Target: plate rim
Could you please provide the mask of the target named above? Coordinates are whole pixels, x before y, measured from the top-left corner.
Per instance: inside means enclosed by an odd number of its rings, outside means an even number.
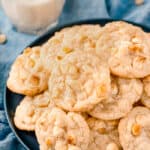
[[[124,21],[137,26],[140,27],[146,31],[149,31],[150,33],[150,28],[139,23],[137,23],[123,19],[119,19],[103,18],[99,18],[95,19],[86,19],[78,21],[74,21],[69,23],[61,24],[52,28],[44,33],[38,37],[33,41],[31,41],[31,43],[24,47],[20,53],[16,56],[17,58],[19,54],[21,54],[26,47],[31,47],[39,44],[36,43],[40,43],[42,41],[43,41],[42,43],[44,43],[45,39],[44,41],[42,40],[48,36],[49,36],[49,38],[56,32],[66,27],[69,27],[74,25],[89,24],[100,24],[100,22],[105,22],[109,23],[107,22],[120,21]],[[11,64],[8,70],[7,71],[6,76],[5,80],[6,79],[4,83],[3,98],[3,104],[6,118],[8,122],[10,128],[13,133],[18,141],[24,148],[28,150],[30,149],[27,144],[24,143],[24,142],[19,136],[12,124],[10,120],[10,119],[7,106],[7,92],[9,89],[7,87],[7,81],[10,70],[12,65],[16,58],[15,58]],[[15,92],[10,91],[13,93]]]

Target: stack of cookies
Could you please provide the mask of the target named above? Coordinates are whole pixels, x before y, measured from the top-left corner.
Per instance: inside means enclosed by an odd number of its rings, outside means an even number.
[[[140,28],[125,22],[111,22],[102,27],[98,25],[81,25],[65,28],[58,32],[45,43],[43,45],[31,48],[26,48],[22,54],[18,56],[11,69],[7,83],[8,88],[14,92],[25,95],[16,109],[14,117],[14,123],[17,128],[21,130],[31,131],[35,131],[39,146],[41,150],[131,150],[150,150],[150,34],[145,32]]]

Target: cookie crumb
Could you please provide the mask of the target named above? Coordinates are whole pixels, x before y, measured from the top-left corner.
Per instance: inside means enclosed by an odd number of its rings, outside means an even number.
[[[7,39],[5,34],[0,34],[0,44],[4,44],[5,43]]]
[[[142,5],[144,2],[144,0],[135,0],[135,4],[138,5]]]

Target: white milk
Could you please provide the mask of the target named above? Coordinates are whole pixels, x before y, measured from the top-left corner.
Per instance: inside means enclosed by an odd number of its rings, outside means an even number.
[[[16,26],[18,30],[25,32],[31,33],[35,33],[39,31],[46,30],[49,26],[53,24],[53,25],[56,24],[58,18],[62,10],[65,0],[2,0],[2,5],[4,9],[6,14],[10,19],[14,25],[15,26]]]

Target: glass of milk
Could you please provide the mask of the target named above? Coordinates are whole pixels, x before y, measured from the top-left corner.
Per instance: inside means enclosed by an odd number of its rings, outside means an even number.
[[[63,6],[65,2],[65,0],[1,0],[2,6],[7,16],[8,16],[12,23],[17,29],[18,30],[22,32],[33,33],[37,34],[38,33],[42,33],[44,32],[51,27],[57,24],[58,17],[59,17],[63,8]]]

